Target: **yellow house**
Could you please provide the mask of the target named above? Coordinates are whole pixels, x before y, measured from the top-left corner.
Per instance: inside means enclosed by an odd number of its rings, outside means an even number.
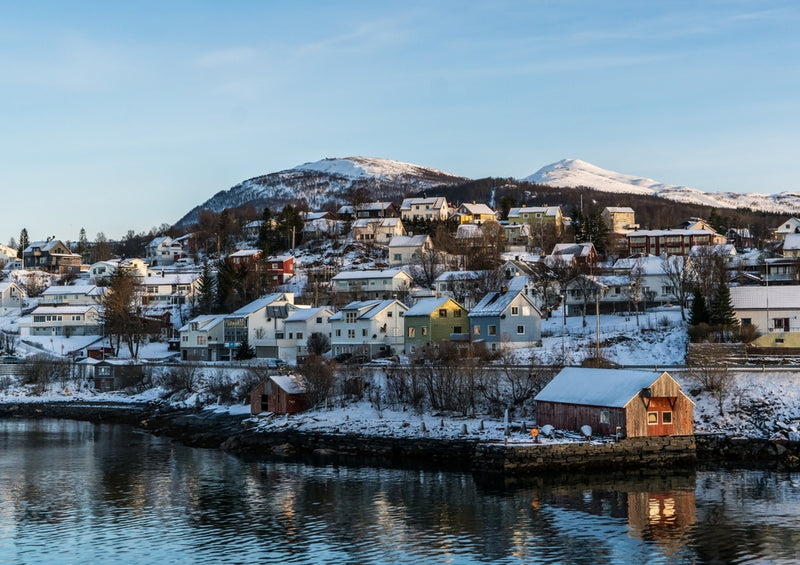
[[[497,221],[494,211],[486,205],[481,203],[479,204],[474,202],[472,203],[465,203],[460,205],[455,214],[458,218],[460,224],[474,223],[475,224],[481,224],[488,221]]]

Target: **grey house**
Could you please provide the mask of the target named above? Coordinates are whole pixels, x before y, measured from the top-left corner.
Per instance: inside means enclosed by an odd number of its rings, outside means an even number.
[[[489,293],[469,312],[471,342],[476,343],[484,342],[490,351],[496,351],[502,348],[523,348],[541,345],[541,314],[538,308],[526,294],[521,284],[516,284],[518,279],[512,279],[509,286],[498,292]]]

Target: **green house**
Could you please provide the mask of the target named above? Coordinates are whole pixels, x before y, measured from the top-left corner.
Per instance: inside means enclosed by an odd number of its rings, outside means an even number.
[[[404,314],[405,336],[405,352],[409,354],[417,352],[419,348],[427,344],[454,341],[469,341],[469,328],[468,311],[452,298],[444,297],[442,298],[426,298],[420,300]]]

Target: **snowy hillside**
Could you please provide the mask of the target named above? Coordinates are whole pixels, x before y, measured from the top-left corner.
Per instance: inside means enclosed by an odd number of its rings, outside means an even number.
[[[470,180],[440,171],[412,164],[377,158],[350,157],[346,158],[329,158],[300,165],[291,169],[252,178],[216,195],[193,209],[179,221],[178,225],[187,225],[196,221],[200,210],[205,209],[220,212],[224,209],[249,204],[258,209],[267,206],[277,209],[304,198],[312,209],[319,209],[328,204],[342,204],[348,201],[347,192],[356,189],[364,189],[373,200],[399,201],[410,194],[440,186],[448,186],[462,183]]]
[[[783,213],[793,213],[800,212],[800,193],[786,192],[774,195],[755,193],[742,194],[729,192],[715,193],[708,193],[690,187],[670,185],[646,178],[609,171],[578,159],[565,159],[556,163],[543,167],[533,174],[520,180],[535,183],[563,187],[589,187],[600,191],[652,195],[679,202],[723,208],[750,208],[754,210]]]

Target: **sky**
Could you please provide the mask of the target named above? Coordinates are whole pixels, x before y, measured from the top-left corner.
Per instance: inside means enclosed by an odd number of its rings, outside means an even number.
[[[800,160],[797,156],[800,115],[800,4],[793,1],[666,1],[662,2],[570,0],[342,2],[275,1],[63,2],[0,2],[0,189],[4,197],[0,241],[5,244],[25,227],[31,239],[76,240],[82,227],[92,241],[100,231],[112,240],[175,222],[194,206],[246,179],[328,157],[367,156],[409,162],[472,178],[494,176],[521,178],[563,158],[582,159],[603,168],[703,190],[771,193],[800,190]]]

